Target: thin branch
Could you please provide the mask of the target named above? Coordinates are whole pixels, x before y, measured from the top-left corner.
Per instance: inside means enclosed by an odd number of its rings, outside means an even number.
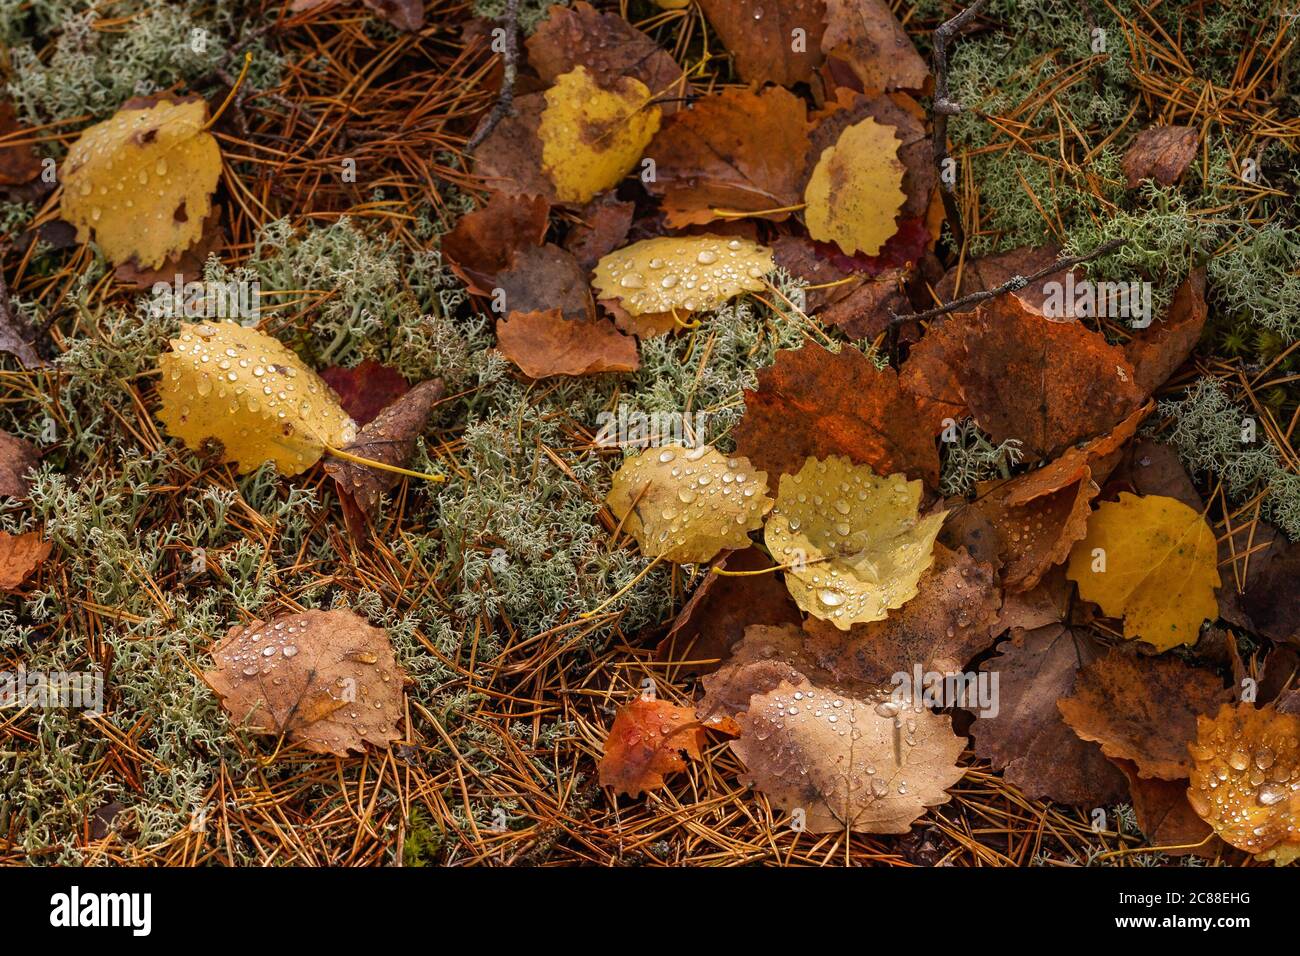
[[[491,112],[466,145],[466,153],[471,152],[486,139],[504,117],[513,113],[513,103],[518,67],[519,0],[507,0],[506,10],[501,22],[504,26],[503,67],[503,77],[499,97]]]
[[[894,326],[904,322],[928,320],[994,298],[1003,294],[1021,289],[1042,278],[1066,270],[1104,255],[1126,244],[1129,240],[1125,238],[1115,238],[1104,243],[1086,254],[1059,259],[1029,276],[1014,276],[1006,282],[992,289],[972,293],[941,306],[918,313],[899,315],[891,313],[890,325]]]
[[[964,242],[964,231],[954,197],[954,183],[947,182],[945,176],[948,157],[946,130],[949,116],[962,112],[962,106],[950,99],[948,80],[948,44],[987,5],[988,0],[977,0],[973,4],[936,28],[933,35],[932,61],[935,78],[933,137],[934,161],[938,176],[946,215],[955,240],[959,248]]]

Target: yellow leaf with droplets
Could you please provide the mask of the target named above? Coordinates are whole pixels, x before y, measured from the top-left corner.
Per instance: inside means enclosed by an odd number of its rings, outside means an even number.
[[[287,347],[260,331],[227,321],[182,325],[180,335],[170,343],[173,350],[160,356],[162,406],[158,415],[170,434],[195,450],[205,450],[213,440],[221,444],[222,460],[235,462],[240,473],[251,471],[270,460],[284,476],[301,473],[319,460],[327,445],[338,449],[356,439],[357,426],[340,405],[333,391]]]
[[[106,258],[116,266],[133,259],[141,267],[154,270],[200,240],[221,170],[221,154],[215,138],[203,128],[208,115],[204,101],[161,102],[151,107],[123,109],[109,119],[87,129],[70,149],[63,170],[62,218],[76,226],[79,241],[86,241],[92,234]]]
[[[644,556],[664,558],[675,563],[707,562],[723,550],[749,547],[749,533],[762,526],[763,517],[773,504],[767,493],[766,473],[754,470],[747,459],[724,456],[708,445],[688,449],[676,444],[647,450],[625,462],[615,476],[606,502],[622,525],[638,542]]]
[[[680,236],[643,240],[606,255],[595,267],[593,284],[600,299],[616,299],[624,310],[633,315],[714,310],[744,291],[758,291],[766,287],[762,279],[775,268],[772,250],[753,241],[712,236]]]
[[[1067,576],[1078,583],[1080,596],[1099,605],[1106,614],[1124,618],[1124,637],[1146,641],[1163,651],[1181,644],[1196,643],[1203,620],[1219,616],[1215,592],[1221,581],[1217,568],[1216,536],[1201,514],[1174,498],[1121,493],[1117,502],[1103,502],[1089,518],[1086,536],[1075,544],[1070,554]]]
[[[823,151],[805,189],[805,219],[809,235],[814,239],[836,243],[846,254],[876,255],[897,231],[896,218],[906,199],[902,187],[904,167],[897,155],[900,143],[893,128],[868,118],[845,129],[837,142]]]
[[[1282,866],[1300,856],[1300,793],[1296,783],[1300,778],[1300,716],[1279,712],[1272,704],[1258,710],[1252,703],[1224,704],[1215,717],[1197,716],[1197,739],[1188,748],[1193,764],[1187,798],[1193,809],[1229,844]]]
[[[538,134],[542,147],[542,167],[555,186],[557,198],[563,202],[584,203],[620,182],[635,166],[660,126],[661,108],[651,103],[654,95],[642,81],[630,76],[615,77],[603,85],[581,65],[557,77],[554,85],[545,93],[546,106],[541,115]]]
[[[765,541],[774,559],[788,567],[783,574],[789,591],[801,609],[846,631],[854,624],[882,620],[890,609],[900,607],[918,593],[918,581],[933,562],[933,546],[947,512],[919,517],[922,481],[908,481],[902,473],[878,477],[869,466],[854,464],[846,457],[832,456],[824,461],[809,457],[798,473],[782,475],[776,502],[765,529]]]

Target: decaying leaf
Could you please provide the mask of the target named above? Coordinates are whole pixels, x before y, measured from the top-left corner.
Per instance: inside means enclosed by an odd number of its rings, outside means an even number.
[[[494,296],[501,296],[497,303],[509,311],[530,312],[558,309],[571,321],[592,321],[596,316],[586,272],[571,253],[551,242],[541,246],[526,246],[518,250],[512,258],[510,267],[491,278]]]
[[[660,126],[661,112],[645,83],[628,75],[601,82],[581,65],[557,78],[554,85],[545,94],[546,104],[538,126],[543,168],[552,180],[559,201],[583,203],[616,184],[632,170]]]
[[[16,536],[0,530],[0,591],[10,592],[17,588],[49,555],[53,546],[52,542],[44,539],[38,532],[30,532]]]
[[[1124,779],[1095,743],[1080,739],[1066,724],[1058,708],[1058,700],[1072,692],[1078,670],[1104,652],[1104,646],[1085,630],[1050,623],[1032,630],[1013,628],[1011,639],[998,647],[998,654],[980,665],[981,671],[998,677],[997,713],[981,713],[971,727],[976,757],[989,760],[994,770],[1004,770],[1004,778],[1032,799],[1045,798],[1067,804],[1095,807],[1119,802],[1126,790]]]
[[[879,621],[854,625],[847,633],[814,615],[806,624],[808,654],[838,680],[853,679],[871,683],[888,683],[893,674],[911,673],[918,664],[923,672],[954,673],[991,644],[990,627],[997,617],[1000,597],[991,565],[972,559],[964,550],[953,551],[936,544],[933,565],[919,578],[917,595]]]
[[[588,322],[566,319],[557,308],[542,312],[513,313],[497,322],[498,349],[531,378],[540,378],[556,375],[580,376],[608,372],[630,372],[640,367],[635,339],[620,333],[609,320],[603,319]]]
[[[1074,546],[1069,559],[1068,576],[1078,583],[1080,596],[1100,605],[1105,614],[1124,618],[1124,637],[1146,641],[1162,652],[1181,644],[1195,644],[1203,620],[1217,618],[1218,608],[1214,593],[1221,583],[1217,567],[1216,535],[1199,513],[1172,498],[1121,493],[1117,502],[1103,502],[1088,520],[1086,536]]]
[[[744,291],[758,291],[765,288],[763,278],[775,268],[771,249],[749,240],[705,235],[655,238],[638,242],[605,256],[595,268],[593,283],[599,298],[617,300],[620,306],[633,316],[678,312],[712,311]]]
[[[590,271],[603,257],[624,244],[632,224],[635,208],[635,203],[618,200],[612,192],[593,200],[578,213],[579,221],[574,224],[564,242],[564,248],[573,255],[584,270]]]
[[[432,409],[444,392],[442,380],[438,379],[420,383],[400,396],[360,429],[354,440],[341,449],[354,456],[398,467],[406,466],[414,453],[416,440],[424,430]],[[348,494],[365,515],[373,517],[378,508],[380,496],[399,482],[401,475],[344,459],[333,458],[326,461],[324,468],[336,481],[341,494]]]
[[[1223,848],[1222,841],[1213,834],[1213,830],[1194,810],[1188,798],[1189,786],[1186,780],[1169,781],[1139,776],[1135,765],[1129,761],[1119,760],[1114,762],[1129,782],[1130,798],[1139,827],[1149,843],[1160,848],[1162,852],[1170,856],[1196,855],[1208,859],[1214,859]]]
[[[31,443],[0,430],[0,497],[24,498],[28,494],[31,484],[28,474],[39,465],[40,453]]]
[[[1021,441],[1028,458],[1051,457],[1080,440],[1109,431],[1143,401],[1133,370],[1120,348],[1108,344],[1103,337],[1075,321],[1051,322],[1012,296],[1000,296],[981,305],[967,327],[966,358],[955,370],[965,398],[974,416],[997,444],[1012,438]]]
[[[822,152],[805,189],[805,217],[809,235],[814,239],[836,243],[845,254],[876,255],[897,229],[896,217],[906,198],[902,188],[904,167],[897,157],[899,141],[893,128],[867,118],[845,129],[835,144]]]
[[[482,295],[490,294],[497,276],[511,269],[519,249],[541,246],[547,229],[550,204],[539,196],[511,195],[494,192],[482,207],[461,217],[453,228],[442,238],[441,247],[444,258],[461,279],[475,292]]]
[[[947,789],[960,781],[964,771],[956,763],[965,742],[951,731],[951,718],[891,700],[872,701],[817,688],[806,680],[780,683],[773,691],[752,696],[747,711],[738,718],[742,734],[729,745],[748,769],[743,779],[765,793],[773,804],[787,812],[803,809],[806,829],[812,833],[842,832],[905,833],[926,808],[948,801]]]
[[[41,173],[41,159],[34,146],[29,144],[23,145],[0,145],[0,185],[16,185],[29,182]],[[0,100],[0,143],[13,138],[21,138],[21,134],[29,131],[19,124],[13,104],[7,100]]]
[[[1208,315],[1205,293],[1206,270],[1202,267],[1192,271],[1176,290],[1167,314],[1147,328],[1137,332],[1125,346],[1125,354],[1134,367],[1136,380],[1145,395],[1149,395],[1166,382],[1191,354],[1201,337]]]
[[[773,501],[767,494],[767,473],[755,470],[745,458],[724,456],[708,445],[689,449],[676,444],[649,449],[625,461],[614,477],[606,502],[624,529],[636,539],[644,556],[664,558],[675,563],[702,563],[710,560],[722,550],[749,547],[749,534],[759,528]]]
[[[702,98],[690,109],[680,111],[668,120],[646,151],[655,162],[655,177],[646,188],[661,198],[668,226],[675,228],[714,221],[724,212],[747,213],[775,221],[786,219],[800,199],[806,156],[809,147],[806,108],[802,100],[782,87],[772,87],[758,93],[738,88]]]
[[[360,426],[368,424],[384,409],[410,390],[407,380],[399,372],[372,359],[368,359],[351,368],[332,366],[321,371],[320,376],[338,397],[345,412]]]
[[[1016,276],[1026,277],[1037,273],[1060,259],[1063,254],[1060,246],[1049,244],[1038,247],[1018,247],[1002,253],[960,261],[947,271],[935,288],[934,294],[942,302],[951,302],[959,297],[1000,287]],[[1070,281],[1081,282],[1084,276],[1076,270],[1060,270],[1006,294],[1017,298],[1027,307],[1042,314],[1052,285],[1064,286]],[[1073,299],[1063,298],[1063,313],[1058,319],[1076,319]]]
[[[1058,706],[1066,721],[1080,738],[1097,742],[1109,757],[1133,761],[1140,776],[1174,780],[1186,777],[1191,768],[1186,745],[1196,737],[1197,715],[1215,712],[1231,696],[1214,672],[1193,667],[1173,657],[1142,658],[1118,647],[1079,670],[1072,694],[1060,700]]]
[[[770,82],[783,87],[809,80],[821,61],[820,45],[826,14],[826,0],[785,0],[779,3],[770,3],[765,0],[699,0],[699,5],[727,49],[733,55],[737,72],[746,83],[760,85]],[[791,40],[802,35],[802,44]]]
[[[92,235],[107,259],[116,265],[133,259],[142,267],[154,269],[200,240],[221,171],[221,154],[215,138],[205,128],[209,113],[203,100],[162,101],[148,108],[124,108],[110,119],[86,129],[70,149],[63,168],[62,217],[77,227],[79,240],[84,242]]]
[[[827,72],[839,79],[843,70],[863,91],[872,92],[905,89],[919,90],[925,85],[929,75],[928,67],[884,0],[826,0],[827,26],[821,40],[821,47],[827,57]]]
[[[704,740],[703,723],[695,718],[692,708],[673,704],[667,701],[641,697],[619,708],[605,743],[598,769],[601,785],[635,798],[642,792],[663,787],[665,774],[686,769],[683,753],[698,761]]]
[[[1224,704],[1214,716],[1198,716],[1195,741],[1189,749],[1193,763],[1188,799],[1195,811],[1229,844],[1280,865],[1300,857],[1300,716],[1280,712],[1272,705],[1257,709],[1251,703]]]
[[[542,167],[542,148],[539,131],[542,114],[546,106],[545,93],[539,92],[515,96],[513,110],[497,123],[474,151],[474,171],[495,189],[506,194],[540,197],[550,202],[557,200],[555,186]]]
[[[889,368],[879,369],[861,351],[847,346],[835,354],[811,341],[798,349],[778,351],[773,365],[758,372],[758,390],[745,390],[745,414],[735,431],[736,449],[773,475],[798,471],[809,457],[824,458],[837,454],[871,466],[879,475],[900,472],[933,486],[938,484],[939,460],[933,433],[916,427],[921,414],[912,395],[901,388],[898,374]]]
[[[922,483],[908,480],[901,473],[879,478],[869,467],[854,464],[846,458],[833,456],[825,460],[809,458],[797,474],[781,476],[776,504],[765,528],[765,541],[771,554],[785,566],[785,583],[801,609],[846,631],[855,623],[878,621],[917,595],[920,577],[932,564],[934,543],[946,512],[919,517]]]
[[[179,337],[170,341],[172,350],[159,356],[161,405],[158,415],[170,434],[195,451],[209,450],[212,439],[220,443],[220,460],[234,462],[239,473],[246,473],[271,460],[282,475],[292,476],[308,469],[320,458],[327,445],[343,449],[356,438],[356,427],[327,385],[290,350],[276,340],[255,329],[226,321],[182,324]]]
[[[350,750],[363,751],[365,742],[382,747],[401,737],[397,725],[404,715],[403,696],[404,673],[396,662],[389,635],[349,610],[311,610],[235,627],[212,650],[214,667],[203,675],[232,719],[242,727],[260,733],[284,735],[313,752],[346,756]]]
[[[1150,178],[1163,185],[1172,185],[1178,181],[1195,155],[1198,147],[1198,134],[1196,128],[1184,126],[1157,126],[1141,131],[1125,154],[1122,163],[1129,189],[1134,189],[1145,179]]]

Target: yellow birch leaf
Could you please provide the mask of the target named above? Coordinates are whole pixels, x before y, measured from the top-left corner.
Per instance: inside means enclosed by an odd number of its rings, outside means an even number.
[[[844,130],[837,142],[823,151],[805,189],[805,221],[810,237],[822,241],[834,241],[846,255],[876,255],[897,231],[896,218],[906,199],[902,187],[904,167],[897,156],[900,143],[893,128],[868,118]]]
[[[767,495],[766,472],[755,471],[746,458],[724,456],[708,445],[690,449],[677,445],[649,449],[625,462],[616,474],[606,500],[618,521],[638,542],[644,556],[664,558],[675,563],[700,563],[710,560],[722,550],[749,547],[749,533],[758,529],[773,500]]]
[[[1074,545],[1069,558],[1067,576],[1078,583],[1080,596],[1099,605],[1108,616],[1123,617],[1125,638],[1145,640],[1162,652],[1181,644],[1195,644],[1203,620],[1219,615],[1214,592],[1221,582],[1217,567],[1216,535],[1198,512],[1174,498],[1121,493],[1117,502],[1103,502],[1089,519],[1085,537]]]
[[[221,154],[215,138],[203,128],[209,115],[205,101],[161,102],[151,107],[122,109],[110,119],[86,129],[70,149],[63,170],[62,217],[76,227],[79,241],[86,241],[92,234],[105,257],[116,266],[133,259],[141,267],[154,270],[200,240],[221,170]]]
[[[834,455],[824,461],[809,457],[798,473],[781,475],[776,503],[765,529],[765,541],[774,559],[786,566],[785,581],[797,604],[805,611],[846,631],[854,624],[880,620],[918,594],[918,581],[933,562],[933,547],[947,511],[919,517],[922,481],[908,481],[902,473],[879,477],[867,465],[855,465],[847,458]]]
[[[161,405],[158,415],[170,434],[195,450],[205,450],[213,439],[222,445],[222,460],[235,462],[240,473],[250,472],[270,460],[282,475],[291,476],[306,470],[322,456],[326,445],[339,449],[356,439],[357,425],[344,411],[332,390],[287,347],[260,331],[227,321],[182,325],[180,335],[170,343],[173,349],[159,357]]]
[[[546,106],[541,115],[538,134],[542,147],[542,167],[552,181],[560,202],[584,203],[620,182],[634,167],[660,126],[661,109],[650,102],[654,94],[639,80],[630,76],[615,77],[603,85],[581,65],[559,77],[545,94]]]
[[[712,310],[746,291],[758,291],[764,288],[763,277],[775,268],[772,250],[753,241],[712,236],[663,237],[640,241],[604,256],[595,267],[593,283],[599,299],[614,299],[632,316],[678,312],[687,313]]]

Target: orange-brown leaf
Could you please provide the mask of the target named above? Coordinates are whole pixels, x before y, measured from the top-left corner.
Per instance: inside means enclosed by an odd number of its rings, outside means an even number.
[[[826,0],[785,0],[775,3],[764,0],[699,0],[699,5],[727,49],[733,56],[737,72],[746,83],[760,86],[766,82],[788,87],[809,80],[822,59],[820,46],[826,14]],[[800,50],[795,50],[792,38],[794,29],[803,29],[806,41]]]
[[[692,708],[676,705],[664,700],[638,698],[619,709],[604,745],[603,755],[598,765],[600,784],[635,798],[642,792],[663,787],[665,774],[686,769],[683,754],[699,760],[704,736],[702,723],[696,719]]]
[[[52,542],[43,539],[38,532],[30,532],[16,536],[0,530],[0,591],[14,591],[49,555],[53,546]]]
[[[565,318],[557,308],[544,311],[514,312],[497,323],[498,349],[531,378],[541,378],[554,375],[578,376],[608,372],[628,372],[638,369],[639,361],[635,339],[622,334],[608,320],[578,321]]]

